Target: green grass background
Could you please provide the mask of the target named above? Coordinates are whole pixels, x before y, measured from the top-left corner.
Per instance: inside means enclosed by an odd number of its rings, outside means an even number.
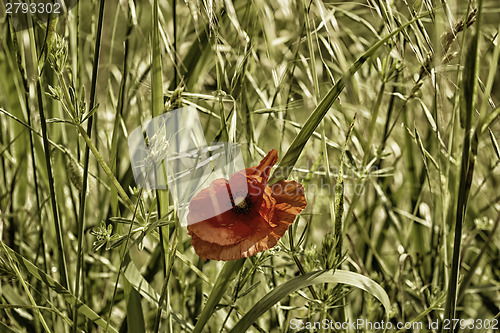
[[[499,30],[500,6],[496,0],[472,1],[348,1],[130,0],[81,1],[62,17],[43,24],[34,19],[30,29],[16,31],[1,2],[0,53],[0,331],[4,332],[180,332],[291,332],[291,320],[348,322],[362,319],[373,322],[422,322],[426,333],[430,321],[458,318],[474,320],[474,326],[462,320],[460,331],[493,332],[485,323],[500,318],[500,240],[497,229],[500,219],[499,79]],[[137,189],[131,170],[127,134],[150,118],[188,104],[198,109],[207,142],[224,141],[240,144],[247,167],[257,164],[270,149],[278,149],[280,160],[272,181],[284,178],[297,180],[305,186],[308,206],[275,248],[245,260],[226,263],[201,260],[194,252],[185,228],[180,227],[169,192]]]

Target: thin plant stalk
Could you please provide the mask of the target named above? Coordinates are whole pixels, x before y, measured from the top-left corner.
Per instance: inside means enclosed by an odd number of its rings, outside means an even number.
[[[158,0],[154,0],[152,11],[152,36],[151,40],[152,44],[152,65],[151,82],[152,114],[153,118],[158,116],[164,112],[163,95],[163,88],[161,54],[159,31],[159,5]],[[169,275],[167,271],[171,265],[170,262],[172,258],[167,253],[167,246],[165,240],[169,240],[169,228],[165,228],[160,225],[159,230],[160,245],[162,262],[162,270],[164,278],[164,284],[162,288],[162,295],[158,303],[156,317],[153,331],[158,332],[161,316],[163,304],[169,297],[169,292],[168,287]],[[158,189],[155,192],[158,216],[159,219],[162,216],[161,195]],[[167,332],[170,332],[170,314],[167,302],[166,316],[167,314]],[[155,178],[156,176],[156,167],[155,169]]]
[[[32,127],[31,116],[31,109],[29,101],[29,85],[27,80],[25,67],[23,64],[18,42],[16,34],[13,30],[12,24],[9,17],[8,23],[17,60],[19,72],[22,81],[25,94],[24,95],[25,99],[24,101],[27,114],[27,123],[29,127]],[[28,130],[29,136],[30,150],[32,171],[33,173],[33,179],[36,203],[36,213],[39,221],[42,221],[40,197],[38,189],[39,187],[36,165],[35,153],[33,133],[31,129]],[[48,266],[45,248],[45,243],[43,235],[43,228],[41,224],[40,231],[40,244],[42,256],[45,272],[48,272]],[[53,324],[55,321],[55,317],[54,313],[51,313]],[[47,294],[50,301],[53,299],[49,291]],[[47,291],[51,290],[47,286]]]
[[[472,118],[474,114],[476,98],[478,70],[479,64],[479,40],[481,24],[481,17],[482,1],[480,0],[477,16],[477,29],[470,43],[466,58],[466,63],[463,80],[463,99],[461,103],[462,114],[465,114],[464,131],[464,138],[460,171],[459,189],[457,199],[454,242],[451,271],[449,279],[444,318],[451,321],[455,316],[457,303],[458,285],[458,279],[460,272],[460,260],[462,233],[463,226],[474,169],[475,157],[477,153],[477,135],[471,136]],[[451,333],[456,332],[455,327],[451,327]]]
[[[130,222],[130,226],[128,232],[125,242],[121,246],[123,252],[120,257],[120,265],[117,274],[114,286],[113,294],[110,307],[109,307],[107,324],[104,332],[108,332],[109,327],[109,323],[111,319],[111,315],[116,296],[118,288],[119,280],[122,270],[125,265],[126,259],[128,252],[128,244],[131,237],[133,227],[134,223],[133,223],[137,215],[137,211],[141,201],[143,190],[141,187],[137,196],[137,201],[132,218]]]
[[[72,333],[76,333],[78,324],[77,315],[78,317],[77,303],[80,293],[80,278],[82,273],[83,259],[83,240],[84,226],[85,208],[87,191],[90,150],[89,146],[86,144],[83,160],[83,177],[82,187],[80,195],[80,202],[78,219],[77,242],[77,262],[75,278],[75,295],[76,299],[74,305]],[[99,15],[97,25],[96,39],[95,46],[90,95],[89,110],[93,110],[96,106],[96,92],[99,61],[103,20],[105,0],[100,0]],[[88,118],[87,127],[87,133],[89,138],[91,138],[93,119],[93,114]]]
[[[45,157],[45,161],[47,169],[49,190],[56,234],[58,257],[59,272],[61,277],[61,284],[69,290],[69,281],[64,249],[64,244],[62,234],[62,227],[57,206],[54,184],[53,172],[49,146],[49,141],[47,131],[47,124],[45,116],[44,101],[44,94],[42,86],[42,79],[38,67],[38,57],[36,47],[33,24],[32,20],[28,19],[29,31],[29,37],[31,45],[31,52],[34,70],[36,77],[36,93],[38,106],[39,110],[42,133],[42,139]]]

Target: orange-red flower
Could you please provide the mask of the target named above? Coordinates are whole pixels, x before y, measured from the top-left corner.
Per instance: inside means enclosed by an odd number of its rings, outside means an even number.
[[[278,160],[277,151],[272,149],[257,167],[249,168],[233,174],[229,180],[221,178],[212,182],[209,187],[202,190],[190,201],[188,217],[188,233],[192,238],[192,244],[196,252],[202,259],[223,260],[234,260],[251,256],[259,252],[272,248],[284,234],[295,218],[307,205],[302,185],[294,181],[281,180],[272,186],[268,186],[267,182],[271,168]]]

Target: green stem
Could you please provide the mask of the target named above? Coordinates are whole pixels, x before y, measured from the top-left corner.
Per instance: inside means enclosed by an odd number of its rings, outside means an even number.
[[[135,210],[134,205],[114,175],[111,170],[102,157],[99,153],[89,137],[86,132],[81,125],[77,125],[77,129],[82,136],[86,142],[90,150],[103,170],[110,180],[112,184],[116,189],[118,193],[124,202],[125,206],[132,212],[136,211]],[[137,219],[140,220],[140,215]]]
[[[457,303],[458,285],[458,279],[460,272],[460,262],[462,231],[474,169],[478,138],[476,132],[471,136],[472,118],[475,110],[476,92],[479,62],[479,40],[481,24],[481,17],[482,1],[479,1],[479,6],[477,14],[477,29],[470,44],[466,59],[463,82],[463,100],[461,104],[462,111],[465,116],[464,133],[464,139],[460,172],[459,190],[457,199],[454,241],[452,263],[448,286],[448,292],[446,301],[444,318],[451,321],[455,316]],[[453,327],[450,332],[456,331]]]
[[[49,190],[56,235],[59,260],[59,269],[61,277],[61,283],[65,288],[69,290],[69,281],[67,273],[67,268],[64,250],[64,244],[62,234],[62,226],[59,217],[57,206],[57,202],[55,194],[54,181],[52,170],[52,168],[47,130],[47,125],[45,116],[42,83],[41,84],[42,79],[38,70],[38,59],[33,25],[31,20],[28,20],[30,41],[32,48],[31,52],[33,64],[36,74],[36,93],[39,110],[42,133],[44,151],[47,170]]]
[[[80,295],[80,280],[83,262],[83,252],[82,252],[84,228],[85,224],[84,222],[88,175],[90,150],[88,145],[86,144],[83,161],[83,178],[79,210],[77,237],[77,262],[75,278],[75,302],[73,316],[73,323],[72,332],[76,333],[77,331],[78,322],[77,318],[78,314],[77,302]],[[94,109],[96,103],[95,101],[99,60],[101,41],[104,8],[105,0],[101,0],[100,5],[96,40],[95,45],[90,97],[89,110]],[[90,116],[87,123],[87,132],[90,140],[92,130],[93,116]]]
[[[143,189],[141,189],[137,197],[137,202],[134,208],[132,220],[130,221],[130,225],[125,243],[121,247],[122,251],[119,269],[118,270],[113,292],[111,303],[108,313],[108,318],[104,332],[108,332],[109,326],[109,321],[111,320],[111,316],[112,310],[115,300],[118,288],[119,280],[121,272],[124,266],[129,263],[130,259],[127,255],[129,253],[128,244],[131,236],[134,223],[133,223],[137,215],[137,211],[142,197]]]
[[[211,292],[207,302],[203,309],[195,326],[192,333],[198,333],[202,332],[206,324],[210,318],[216,306],[226,291],[229,284],[235,277],[242,267],[244,263],[246,258],[244,258],[237,260],[233,261],[229,261],[225,263],[217,278],[216,282]]]

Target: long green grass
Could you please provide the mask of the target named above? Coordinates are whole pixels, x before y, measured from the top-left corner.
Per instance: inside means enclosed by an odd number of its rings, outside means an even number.
[[[500,190],[500,139],[499,5],[495,0],[461,1],[225,1],[82,0],[59,18],[51,17],[48,23],[28,19],[28,29],[20,30],[5,12],[5,0],[0,2],[0,332],[317,332],[405,332],[494,332],[500,328]],[[127,142],[130,132],[152,118],[186,105],[196,108],[207,142],[226,141],[240,145],[246,166],[254,166],[274,147],[281,157],[269,183],[291,178],[304,185],[308,205],[275,248],[249,258],[228,262],[204,261],[196,255],[168,190],[139,189],[133,176]],[[364,326],[343,325],[364,319]]]

